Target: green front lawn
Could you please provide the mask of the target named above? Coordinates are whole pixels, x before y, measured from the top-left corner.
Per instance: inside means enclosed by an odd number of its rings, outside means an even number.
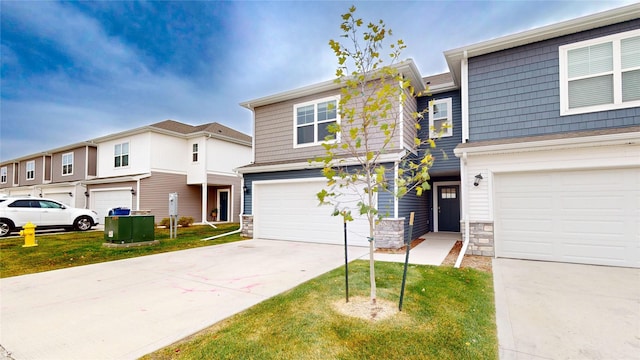
[[[185,340],[146,356],[142,359],[392,359],[498,359],[492,279],[492,274],[471,269],[456,269],[449,267],[409,266],[403,311],[387,319],[374,322],[340,314],[333,307],[334,302],[344,302],[344,270],[340,268],[320,276],[289,291],[265,301]],[[378,298],[398,302],[403,264],[376,262]],[[350,267],[350,291],[352,296],[368,296],[368,261],[355,261]]]
[[[124,248],[107,248],[102,246],[104,242],[104,231],[74,232],[48,235],[36,234],[38,246],[23,248],[24,241],[23,237],[11,238],[0,238],[0,278],[8,277],[84,265],[185,249],[218,244],[241,240],[240,234],[235,234],[210,241],[201,241],[201,239],[236,230],[239,224],[217,224],[217,229],[207,226],[195,226],[177,229],[177,239],[169,239],[169,229],[155,229],[155,239],[160,241],[158,245]]]

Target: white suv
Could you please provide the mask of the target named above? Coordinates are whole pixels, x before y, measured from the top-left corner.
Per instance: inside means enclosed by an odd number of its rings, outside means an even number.
[[[81,231],[85,231],[90,229],[99,223],[97,213],[88,209],[73,208],[51,199],[31,197],[9,197],[7,198],[0,198],[0,237],[9,235],[13,231],[17,231],[29,221],[38,226],[36,229],[51,228],[56,228],[75,229]]]

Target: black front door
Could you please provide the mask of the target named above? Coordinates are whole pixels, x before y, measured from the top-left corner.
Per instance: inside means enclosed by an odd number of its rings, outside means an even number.
[[[229,192],[227,191],[223,191],[219,192],[220,196],[219,202],[220,204],[219,215],[219,221],[228,221],[228,210]]]
[[[438,187],[438,231],[443,231],[460,232],[460,209],[459,190],[459,186],[455,185],[443,186]]]

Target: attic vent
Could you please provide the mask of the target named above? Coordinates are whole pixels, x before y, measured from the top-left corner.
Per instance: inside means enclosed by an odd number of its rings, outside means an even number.
[[[218,132],[221,133],[222,133],[222,130],[218,129]]]

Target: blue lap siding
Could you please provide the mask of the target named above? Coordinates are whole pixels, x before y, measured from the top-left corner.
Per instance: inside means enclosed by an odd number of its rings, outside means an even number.
[[[559,46],[640,28],[640,18],[626,22],[547,40],[471,58],[469,60],[469,124],[471,141],[477,141],[540,135],[585,130],[591,130],[630,126],[640,124],[640,108],[631,108],[565,116],[560,116],[559,63]]]

